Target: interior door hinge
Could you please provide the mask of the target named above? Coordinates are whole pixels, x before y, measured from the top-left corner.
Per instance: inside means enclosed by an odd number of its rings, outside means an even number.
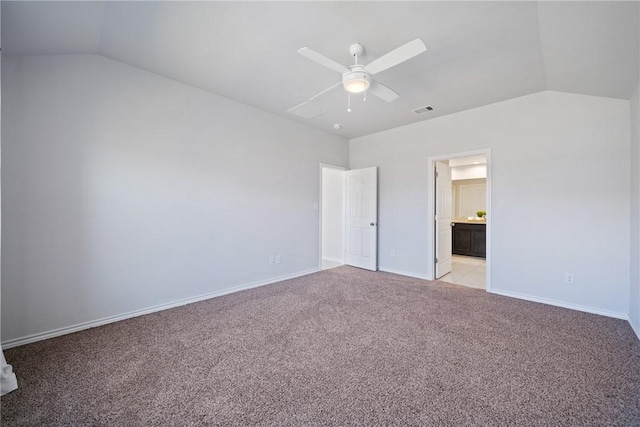
[[[437,171],[435,172],[435,176],[437,179],[439,175]]]
[[[438,258],[435,258],[435,263],[438,263]]]

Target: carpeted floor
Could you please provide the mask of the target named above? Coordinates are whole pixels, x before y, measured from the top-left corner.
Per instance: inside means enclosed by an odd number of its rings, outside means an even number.
[[[389,274],[342,267],[311,275],[8,350],[5,354],[18,376],[19,390],[1,398],[2,425],[127,426],[265,425],[484,425],[517,426],[605,425],[640,426],[640,342],[625,321],[488,294],[483,291],[440,282],[430,282]]]

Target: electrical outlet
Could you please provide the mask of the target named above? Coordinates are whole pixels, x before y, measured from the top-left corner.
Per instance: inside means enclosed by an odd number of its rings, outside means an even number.
[[[275,263],[275,259],[274,256],[270,256],[269,259],[269,264],[272,265]]]
[[[575,275],[572,273],[565,273],[564,277],[566,278],[564,280],[566,284],[575,284]]]
[[[395,250],[391,250],[390,252],[390,256],[393,257],[397,256],[396,255],[396,251]]]
[[[275,256],[275,263],[278,264],[281,262],[281,258],[279,254]]]

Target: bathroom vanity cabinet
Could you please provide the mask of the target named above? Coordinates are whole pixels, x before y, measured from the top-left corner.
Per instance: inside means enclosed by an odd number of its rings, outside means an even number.
[[[452,222],[452,253],[454,254],[486,258],[486,223],[456,222]]]

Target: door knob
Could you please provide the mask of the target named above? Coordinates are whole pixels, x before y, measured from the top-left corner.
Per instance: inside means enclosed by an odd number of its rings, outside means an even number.
[[[371,222],[373,223],[370,223],[370,226],[375,226],[375,223]]]

